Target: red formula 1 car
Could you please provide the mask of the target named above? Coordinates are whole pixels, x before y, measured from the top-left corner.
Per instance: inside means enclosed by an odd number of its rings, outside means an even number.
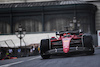
[[[53,37],[49,39],[43,39],[41,40],[40,49],[40,53],[42,58],[45,59],[49,58],[51,56],[49,55],[61,53],[66,53],[64,54],[76,51],[83,51],[87,53],[85,54],[93,54],[94,53],[93,40],[91,35],[89,34],[83,34],[82,32],[76,31],[68,31],[66,32],[57,32],[56,35],[60,37]]]

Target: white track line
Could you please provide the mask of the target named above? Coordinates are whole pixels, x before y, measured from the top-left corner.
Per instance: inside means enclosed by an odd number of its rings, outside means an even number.
[[[40,56],[37,57],[33,58],[32,58],[26,61],[29,61],[40,58]]]
[[[26,62],[24,61],[20,61],[12,63],[8,64],[2,65],[0,67],[9,67],[9,66],[21,63]],[[28,60],[26,61],[29,61],[40,58],[40,56],[36,57],[35,57]]]
[[[23,62],[25,61],[21,61],[12,63],[8,64],[2,65],[0,67],[8,67],[12,65],[18,64]]]

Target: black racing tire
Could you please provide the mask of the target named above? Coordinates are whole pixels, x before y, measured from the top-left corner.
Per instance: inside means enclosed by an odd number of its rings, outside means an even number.
[[[86,54],[89,55],[93,55],[94,53],[94,48],[92,48],[91,51],[87,51]]]
[[[85,52],[87,53],[85,54],[90,55],[94,54],[94,49],[93,44],[93,40],[91,35],[84,35],[83,37],[83,41],[84,47],[86,47],[90,50]]]
[[[43,59],[47,59],[50,58],[50,55],[46,55],[45,53],[47,53],[45,52],[49,50],[49,39],[43,39],[42,41],[41,39],[40,48],[40,54]]]

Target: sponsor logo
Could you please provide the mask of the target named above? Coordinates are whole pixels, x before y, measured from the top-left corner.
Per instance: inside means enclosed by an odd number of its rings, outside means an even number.
[[[65,40],[64,42],[69,42],[69,40]]]

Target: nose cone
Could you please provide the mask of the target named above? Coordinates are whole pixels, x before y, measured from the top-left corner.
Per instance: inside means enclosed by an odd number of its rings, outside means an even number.
[[[69,51],[70,46],[70,42],[71,38],[64,38],[63,40],[62,38],[63,45],[63,49],[64,53],[68,53]]]
[[[63,48],[64,53],[68,53],[69,52],[69,48],[65,48],[64,50]]]

